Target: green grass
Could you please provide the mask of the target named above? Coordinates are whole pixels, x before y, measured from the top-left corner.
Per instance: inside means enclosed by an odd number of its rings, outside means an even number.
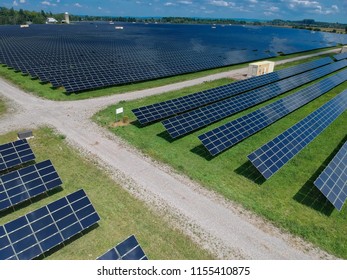
[[[117,86],[111,87],[74,94],[67,94],[63,88],[53,89],[49,83],[42,83],[37,79],[32,79],[29,75],[24,75],[20,72],[16,72],[12,69],[7,68],[5,65],[0,65],[0,76],[5,78],[18,86],[25,91],[47,99],[58,101],[77,100],[86,99],[117,94],[151,88],[158,87],[169,84],[185,81],[235,69],[243,68],[248,66],[248,63],[202,71],[194,73],[186,74],[149,81],[136,83],[127,85]],[[315,53],[334,48],[327,48],[318,50],[317,50],[272,58],[268,60],[275,61],[292,58]],[[276,69],[281,69],[279,65]]]
[[[34,131],[35,138],[28,141],[37,157],[36,163],[46,159],[51,159],[63,181],[62,190],[55,192],[51,192],[49,196],[43,195],[29,203],[15,207],[16,211],[5,211],[0,214],[0,224],[3,224],[60,198],[81,188],[85,190],[101,218],[98,226],[77,236],[63,246],[59,246],[59,250],[55,249],[45,259],[65,260],[76,259],[94,259],[130,235],[135,234],[145,252],[150,259],[213,259],[211,255],[201,249],[181,232],[169,226],[161,216],[148,209],[144,203],[137,200],[119,186],[102,170],[93,162],[84,158],[67,144],[63,135],[56,135],[51,129],[44,128]],[[0,136],[0,143],[16,140],[15,132]]]
[[[6,104],[2,98],[0,96],[0,116],[6,113],[7,109]]]
[[[171,140],[161,123],[141,127],[135,122],[128,126],[112,128],[110,124],[114,121],[114,109],[120,105],[112,106],[96,114],[93,119],[99,124],[107,128],[136,147],[144,153],[162,162],[170,165],[175,169],[185,174],[207,188],[218,192],[228,199],[235,201],[273,222],[277,226],[302,237],[329,252],[341,258],[347,258],[347,206],[343,208],[341,212],[336,211],[312,183],[331,159],[343,142],[347,140],[346,130],[347,124],[347,111],[342,115],[320,135],[270,179],[265,181],[260,174],[250,163],[246,156],[312,112],[342,91],[347,88],[347,82],[338,87],[296,111],[216,157],[211,158],[201,144],[197,136],[263,106],[272,100],[240,113],[175,141]],[[135,117],[131,112],[131,109],[195,92],[226,83],[226,80],[212,82],[182,90],[129,102],[121,102],[130,120],[135,121]]]

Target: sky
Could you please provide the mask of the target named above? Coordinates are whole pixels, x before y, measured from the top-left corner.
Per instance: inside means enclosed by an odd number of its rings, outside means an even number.
[[[290,20],[313,19],[317,21],[347,23],[347,0],[319,0],[315,1],[307,0],[236,0],[232,1],[214,0],[180,0],[178,1],[168,0],[68,0],[0,0],[0,6],[11,7],[15,9],[21,9],[40,11],[41,9],[47,12],[58,13],[66,12],[77,15],[129,16],[142,17],[180,16],[189,17],[228,18],[267,19],[281,19]]]

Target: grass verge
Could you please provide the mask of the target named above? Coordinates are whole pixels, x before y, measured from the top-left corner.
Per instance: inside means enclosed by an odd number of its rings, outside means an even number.
[[[94,259],[130,235],[135,234],[145,252],[150,259],[213,259],[211,255],[201,249],[181,232],[169,226],[161,217],[150,210],[141,202],[135,199],[118,185],[103,171],[94,163],[84,158],[66,143],[63,135],[56,135],[49,127],[34,131],[35,138],[28,141],[37,157],[36,162],[50,158],[63,181],[62,191],[51,192],[49,196],[43,195],[29,203],[25,203],[15,207],[16,211],[7,211],[0,213],[0,224],[3,224],[47,204],[79,189],[83,188],[92,202],[101,219],[97,226],[66,243],[66,246],[59,246],[47,255],[46,259],[64,260],[85,259]],[[0,136],[0,143],[16,140],[15,132]]]
[[[228,199],[235,201],[266,218],[278,226],[292,233],[300,236],[327,251],[341,258],[347,258],[347,237],[345,233],[347,229],[347,207],[343,208],[341,212],[336,211],[320,192],[316,188],[313,183],[347,138],[346,132],[347,122],[347,111],[342,115],[319,136],[269,180],[265,181],[260,174],[247,159],[247,155],[272,139],[347,88],[346,82],[270,126],[216,157],[212,159],[198,140],[197,136],[231,120],[246,114],[275,100],[267,102],[223,120],[182,138],[172,141],[160,122],[142,128],[134,121],[132,125],[121,127],[113,127],[115,106],[111,106],[100,112],[93,117],[94,121],[110,130],[146,154],[162,162],[170,165],[176,170],[185,174],[207,188],[218,192]],[[131,113],[131,109],[210,88],[223,84],[227,81],[221,80],[178,91],[128,102],[122,102],[121,106],[125,109],[130,120],[135,121],[135,116]],[[278,97],[281,98],[299,89]]]
[[[0,116],[6,113],[7,110],[5,101],[4,100],[0,98]]]
[[[0,76],[5,78],[18,86],[25,91],[32,93],[43,98],[58,101],[79,100],[111,95],[158,87],[165,85],[194,79],[210,75],[228,71],[245,67],[248,67],[248,63],[224,67],[215,69],[202,71],[194,73],[186,74],[149,81],[136,83],[127,85],[117,86],[105,88],[73,94],[67,94],[62,87],[55,89],[51,87],[51,84],[47,83],[42,83],[37,79],[32,79],[29,75],[24,75],[20,72],[16,72],[12,69],[7,68],[5,65],[0,65]],[[268,59],[271,61],[277,61],[316,53],[335,48],[327,48],[312,51],[277,57]]]

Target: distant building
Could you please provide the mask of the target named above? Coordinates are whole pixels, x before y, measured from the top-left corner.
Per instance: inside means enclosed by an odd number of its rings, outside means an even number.
[[[50,17],[48,19],[47,17],[46,24],[55,24],[59,22],[55,19]]]
[[[67,12],[65,12],[65,16],[64,14],[65,18],[64,23],[69,24],[70,24],[70,22],[69,13]]]
[[[341,52],[342,53],[343,53],[347,52],[347,46],[343,46]]]

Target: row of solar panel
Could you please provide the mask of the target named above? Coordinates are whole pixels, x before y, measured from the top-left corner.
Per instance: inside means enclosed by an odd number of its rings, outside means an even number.
[[[249,155],[248,158],[266,179],[270,178],[275,173],[281,168],[325,129],[339,116],[347,109],[347,90],[346,90],[334,98],[293,126]]]
[[[18,165],[26,163],[34,160],[35,156],[32,151],[27,141],[24,139],[25,140],[20,140],[10,143],[0,145],[0,172],[4,170],[9,169]]]
[[[347,198],[347,140],[342,147],[319,176],[314,182],[314,184],[333,205],[340,211]]]
[[[339,61],[340,60],[347,59],[347,52],[343,53],[341,53],[334,56],[334,59]]]
[[[61,243],[94,224],[100,219],[83,190],[80,190],[46,206],[8,223],[0,227],[0,260],[11,259],[32,259],[46,252]],[[50,160],[45,161],[6,173],[0,176],[0,211],[13,206],[57,187],[63,184]],[[27,141],[25,139],[6,144],[0,146],[0,158],[2,159],[3,167],[2,171],[36,159]],[[136,237],[131,236],[99,259],[113,259],[114,254],[119,254],[116,259],[147,259],[143,251],[137,242]],[[28,154],[33,155],[28,158]],[[26,153],[22,154],[23,149]],[[16,155],[10,157],[7,155]]]
[[[132,235],[111,249],[101,256],[96,259],[100,260],[148,260],[148,259],[138,242],[134,235]]]
[[[298,91],[295,93],[276,101],[253,112],[225,124],[203,134],[198,137],[207,150],[214,156],[221,152],[222,152],[273,123],[283,117],[308,103],[347,80],[347,70],[342,71],[317,83]]]
[[[292,76],[323,66],[332,62],[331,58],[323,58],[317,60],[270,73],[235,82],[222,86],[178,98],[165,101],[134,109],[133,112],[141,124],[146,124],[169,117],[173,115],[181,113],[230,97],[280,80]]]
[[[100,219],[89,199],[83,190],[78,191],[49,204],[14,220],[0,227],[0,259],[5,260],[11,260],[15,259],[22,260],[27,260],[35,258],[46,252],[93,225],[99,221]]]
[[[347,80],[347,69],[336,74],[306,88],[266,106],[256,111],[199,136],[199,138],[213,156],[234,145],[286,115],[304,105]],[[260,165],[259,170],[265,178],[268,178],[281,167],[305,146],[303,139],[309,142],[313,140],[313,134],[318,133],[327,126],[345,110],[344,99],[344,93],[335,102],[331,101],[334,105],[326,105],[330,111],[323,113],[318,112],[319,117],[315,121],[320,124],[325,122],[325,126],[323,125],[318,129],[316,124],[314,127],[314,133],[311,131],[307,132],[307,124],[303,133],[300,129],[298,133],[295,127],[292,132],[296,136],[289,136],[287,143],[290,148],[286,147],[278,152],[280,148],[276,147],[274,151],[264,152],[254,161]],[[331,191],[331,187],[325,186],[325,190],[329,190],[330,199],[337,209],[341,207],[347,196],[346,185],[347,181],[342,179],[336,180],[337,176],[335,175],[329,177],[331,182],[333,177],[339,191]],[[347,61],[340,61],[340,62],[329,65],[315,71],[320,74],[311,74],[308,79],[302,74],[302,85],[311,80],[315,79],[341,69],[347,66]],[[174,107],[176,110],[178,106],[171,104],[172,100],[140,108],[149,112],[157,106],[165,106],[169,108]],[[301,84],[292,78],[293,89]],[[197,116],[190,115],[189,121],[194,124]],[[285,84],[283,84],[276,89],[286,91]],[[180,129],[187,131],[187,125],[179,125]],[[297,139],[299,132],[301,132],[302,139]],[[251,161],[253,157],[252,153],[249,157]],[[247,93],[239,96],[240,97],[247,95]],[[238,107],[243,107],[241,102]],[[282,142],[277,146],[282,147]],[[206,114],[201,113],[204,118]],[[339,193],[338,197],[333,196]],[[216,109],[214,114],[218,114]],[[267,86],[259,89],[260,91]],[[200,127],[196,125],[195,129]],[[303,136],[307,136],[306,140]],[[341,168],[337,169],[341,172]]]
[[[294,89],[309,82],[311,82],[322,77],[347,66],[347,60],[336,62],[314,70],[309,71],[262,87],[242,94],[234,97],[229,98],[195,110],[167,119],[162,122],[165,128],[172,138],[176,138],[184,135],[201,128],[239,112],[268,100],[286,92]]]
[[[154,46],[146,48],[129,44],[116,44],[110,41],[108,45],[103,46],[100,52],[100,41],[110,40],[106,36],[98,34],[95,44],[92,37],[84,41],[80,37],[77,41],[71,40],[55,40],[51,38],[38,37],[36,42],[26,37],[9,36],[4,34],[1,41],[0,63],[38,78],[44,82],[51,82],[54,87],[64,86],[67,92],[75,92],[102,87],[152,79],[197,71],[276,56],[275,53],[244,50],[245,51],[230,51],[230,49],[222,49],[212,52],[198,52],[189,48],[181,52],[174,48],[171,53],[168,48],[158,49]]]

